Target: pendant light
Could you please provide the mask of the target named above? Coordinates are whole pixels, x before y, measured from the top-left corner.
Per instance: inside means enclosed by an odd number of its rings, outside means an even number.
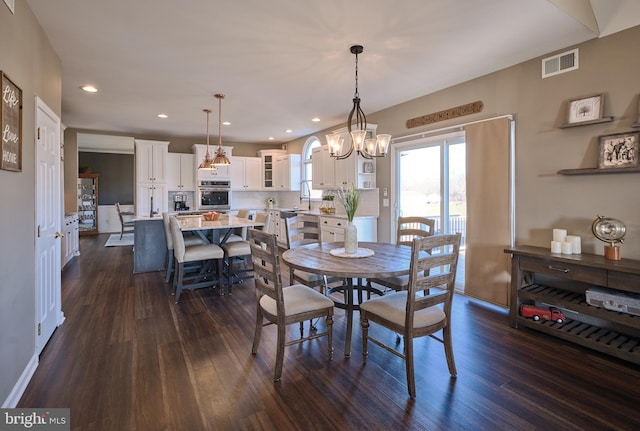
[[[207,144],[205,156],[204,161],[199,165],[198,169],[216,169],[216,167],[212,165],[213,160],[212,159],[209,152],[209,118],[211,111],[210,109],[202,109],[206,114],[207,121],[206,124],[207,124],[206,131],[207,131],[206,136],[206,144]]]
[[[354,45],[350,47],[350,52],[355,55],[355,91],[353,101],[353,107],[349,114],[347,122],[348,130],[351,136],[352,141],[347,152],[341,155],[342,149],[343,139],[336,133],[326,135],[329,148],[330,155],[339,160],[347,158],[353,153],[354,148],[357,154],[367,159],[375,157],[385,157],[387,153],[391,135],[385,134],[378,135],[374,138],[366,139],[367,132],[367,124],[366,117],[360,106],[360,99],[358,89],[358,55],[363,52],[363,46],[359,45]]]
[[[222,94],[215,94],[214,96],[219,100],[219,140],[218,147],[215,154],[215,156],[212,160],[209,150],[209,116],[212,110],[206,109],[202,110],[207,113],[207,148],[204,161],[200,164],[198,169],[210,169],[214,170],[221,165],[230,165],[230,160],[226,156],[226,154],[222,145],[222,140],[221,129],[222,125],[221,104],[222,100],[225,96]]]
[[[230,160],[226,156],[226,154],[222,146],[222,136],[221,132],[222,122],[221,106],[222,100],[225,97],[224,94],[215,94],[215,97],[219,100],[219,142],[215,157],[213,161],[213,165],[217,166],[218,165],[230,165]]]

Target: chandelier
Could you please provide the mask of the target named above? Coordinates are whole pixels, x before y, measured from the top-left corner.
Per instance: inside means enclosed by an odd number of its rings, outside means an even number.
[[[359,155],[367,159],[371,159],[374,157],[385,157],[387,153],[391,137],[389,134],[380,134],[373,138],[367,138],[367,124],[366,117],[360,106],[360,99],[358,89],[358,55],[363,52],[363,46],[359,45],[354,45],[350,47],[350,52],[355,55],[355,89],[353,101],[353,107],[349,114],[347,122],[348,131],[351,137],[351,143],[346,153],[342,154],[342,148],[344,140],[338,133],[334,133],[326,135],[329,151],[331,156],[339,160],[347,158],[355,151]]]
[[[222,100],[225,96],[222,94],[215,94],[214,96],[219,100],[219,140],[218,147],[215,154],[215,158],[212,159],[209,152],[209,116],[212,110],[208,109],[203,110],[207,114],[207,147],[204,160],[199,166],[198,169],[210,169],[215,170],[220,165],[229,165],[230,162],[226,155],[222,146],[222,139],[221,128],[222,124],[221,115],[221,104]]]

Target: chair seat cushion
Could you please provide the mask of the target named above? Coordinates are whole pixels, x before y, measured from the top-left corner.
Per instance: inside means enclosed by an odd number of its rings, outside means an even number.
[[[283,292],[285,312],[285,316],[290,316],[311,311],[333,308],[334,304],[333,301],[319,292],[301,284],[297,284],[283,288]],[[276,301],[268,296],[261,296],[260,305],[264,311],[272,315],[277,315]]]
[[[399,275],[401,276],[396,276],[385,278],[377,279],[379,278],[370,279],[369,281],[374,283],[393,288],[397,290],[407,290],[409,277],[408,275]]]
[[[218,245],[212,244],[203,244],[199,245],[195,245],[186,247],[183,261],[186,262],[203,260],[216,259],[222,259],[224,256],[224,251]]]
[[[226,243],[228,243],[240,241],[245,241],[245,240],[242,236],[235,234],[231,234],[225,242]]]
[[[294,270],[293,273],[295,277],[299,278],[302,282],[307,283],[317,283],[324,282],[324,279],[322,275],[298,270]]]
[[[245,241],[236,241],[231,243],[227,242],[221,245],[222,249],[223,248],[227,255],[231,257],[238,256],[243,256],[250,255],[251,251],[249,242]]]
[[[185,236],[184,238],[184,242],[185,246],[201,245],[206,244],[199,236],[195,235],[190,235],[192,236]]]
[[[407,298],[408,291],[401,291],[392,293],[366,301],[360,306],[360,309],[379,316],[400,326],[404,327],[405,322]],[[414,328],[420,328],[432,325],[445,320],[446,316],[443,310],[438,306],[435,306],[420,310],[414,313]]]

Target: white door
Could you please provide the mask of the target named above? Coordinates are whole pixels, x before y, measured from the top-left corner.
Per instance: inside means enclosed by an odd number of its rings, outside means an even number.
[[[40,353],[58,325],[62,323],[63,318],[61,307],[61,232],[62,214],[60,176],[60,119],[40,99],[36,98],[36,240],[36,354]]]

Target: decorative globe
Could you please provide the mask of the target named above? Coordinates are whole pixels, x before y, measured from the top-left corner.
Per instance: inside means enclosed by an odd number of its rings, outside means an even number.
[[[626,232],[626,227],[624,223],[618,219],[601,216],[597,216],[592,225],[592,232],[596,238],[604,242],[608,243],[612,246],[616,243],[622,243]]]

